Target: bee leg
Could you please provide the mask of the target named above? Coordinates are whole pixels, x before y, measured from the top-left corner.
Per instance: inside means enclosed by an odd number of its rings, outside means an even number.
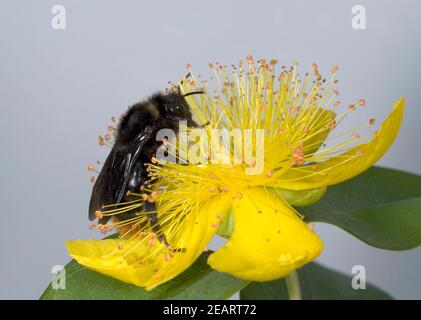
[[[161,233],[161,229],[159,224],[158,222],[157,211],[155,203],[147,201],[144,207],[146,212],[154,212],[152,213],[148,213],[147,216],[148,217],[154,233],[158,235],[158,240],[168,246],[169,245],[164,234]]]
[[[167,240],[164,234],[161,234],[161,230],[158,219],[157,215],[157,211],[155,203],[151,202],[146,202],[144,207],[146,212],[154,212],[152,213],[148,213],[147,216],[148,217],[154,233],[158,235],[158,240],[162,243],[164,243],[167,247],[171,247]],[[173,252],[184,252],[187,250],[184,248],[177,248],[173,249]]]

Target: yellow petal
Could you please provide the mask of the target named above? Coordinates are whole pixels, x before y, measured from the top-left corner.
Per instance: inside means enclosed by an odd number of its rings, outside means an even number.
[[[150,264],[147,265],[141,269],[140,266],[141,257],[136,258],[136,253],[127,254],[129,248],[134,248],[138,242],[137,240],[115,239],[107,239],[105,240],[78,240],[66,241],[66,245],[69,255],[82,265],[88,268],[120,280],[126,282],[139,286],[143,286],[148,279],[154,275],[154,267],[159,267],[158,264],[162,264],[163,260],[157,260],[154,266]],[[140,248],[145,250],[144,245]]]
[[[228,196],[214,196],[207,201],[200,209],[193,209],[190,213],[191,217],[180,222],[181,225],[177,234],[178,240],[175,240],[178,248],[183,248],[183,251],[175,254],[173,258],[153,277],[145,284],[147,290],[153,289],[156,286],[173,278],[191,266],[193,263],[207,247],[207,245],[218,229],[220,222],[225,216],[231,204],[231,198]],[[163,277],[160,280],[159,276]]]
[[[221,272],[226,272],[243,279],[254,281],[268,281],[280,278],[316,258],[322,250],[322,242],[314,232],[300,219],[289,205],[271,193],[261,188],[251,188],[242,193],[242,198],[235,200],[233,205],[234,223],[234,230],[231,237],[224,246],[219,249],[207,259],[211,267]]]
[[[143,287],[148,291],[173,278],[188,268],[198,257],[203,251],[210,240],[217,230],[219,221],[224,218],[219,213],[227,212],[231,201],[230,197],[214,197],[197,209],[192,210],[186,218],[180,220],[178,233],[167,238],[174,250],[171,257],[167,255],[168,251],[166,245],[156,240],[152,245],[147,236],[143,238],[95,240],[79,240],[67,241],[66,245],[70,256],[86,267],[102,273],[122,281]]]
[[[361,173],[367,169],[380,159],[393,143],[399,131],[403,116],[404,110],[404,98],[402,98],[394,104],[394,109],[388,117],[382,124],[381,128],[372,141],[360,145],[338,156],[321,163],[305,166],[305,170],[300,170],[304,167],[292,168],[278,178],[265,185],[272,187],[294,190],[301,190],[312,189],[337,184],[353,177]]]

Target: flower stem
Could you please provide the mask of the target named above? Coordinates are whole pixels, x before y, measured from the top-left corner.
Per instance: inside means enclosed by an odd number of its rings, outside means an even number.
[[[289,300],[302,300],[300,284],[299,280],[299,276],[296,270],[294,270],[285,277],[285,280],[289,297]]]

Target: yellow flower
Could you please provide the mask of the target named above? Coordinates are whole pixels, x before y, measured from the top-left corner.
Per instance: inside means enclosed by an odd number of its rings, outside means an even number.
[[[149,290],[173,278],[189,267],[205,249],[212,237],[217,233],[230,236],[225,245],[209,256],[208,263],[214,269],[251,281],[268,281],[280,278],[316,258],[322,250],[322,242],[292,206],[308,205],[322,197],[327,187],[354,177],[373,165],[390,147],[398,133],[404,110],[403,97],[394,105],[393,110],[377,132],[370,132],[375,122],[371,119],[355,128],[338,133],[335,128],[355,109],[366,107],[363,99],[344,108],[339,105],[335,76],[338,67],[333,68],[329,79],[323,79],[314,63],[312,72],[301,76],[297,73],[297,63],[276,73],[276,61],[259,60],[256,64],[249,55],[246,62],[242,62],[230,72],[223,64],[210,65],[214,73],[212,85],[205,81],[198,81],[191,73],[179,83],[183,93],[204,89],[205,95],[191,95],[186,97],[197,121],[204,127],[189,130],[191,152],[178,144],[176,150],[179,163],[161,162],[161,165],[151,164],[149,168],[153,188],[159,193],[156,197],[161,234],[154,234],[143,213],[131,221],[131,229],[119,239],[99,240],[78,240],[66,242],[70,255],[84,266]],[[221,137],[216,135],[226,130],[232,139],[239,138],[240,149],[231,139],[224,145]],[[197,142],[193,137],[203,138]],[[167,242],[161,240],[164,235]]]

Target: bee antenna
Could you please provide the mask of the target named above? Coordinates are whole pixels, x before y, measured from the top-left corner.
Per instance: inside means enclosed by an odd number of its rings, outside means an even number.
[[[183,95],[183,97],[190,96],[188,95],[200,94],[204,94],[204,91],[192,91],[194,92],[190,92]]]

